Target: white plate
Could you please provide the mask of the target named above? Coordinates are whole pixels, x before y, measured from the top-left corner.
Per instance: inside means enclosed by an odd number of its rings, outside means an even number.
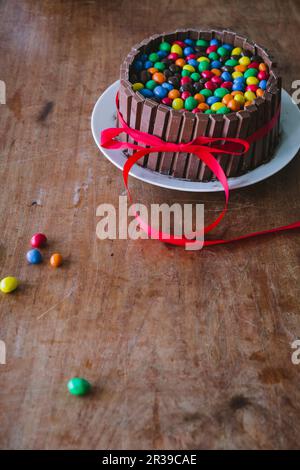
[[[282,89],[281,132],[281,139],[273,159],[269,162],[239,177],[233,177],[228,179],[229,188],[234,189],[244,187],[256,183],[265,179],[276,173],[288,164],[298,152],[300,145],[300,113],[298,107],[294,103],[286,91]],[[126,158],[121,150],[109,150],[105,149],[100,146],[100,136],[101,130],[110,127],[115,127],[115,120],[116,112],[115,99],[119,86],[119,81],[116,81],[101,95],[96,103],[92,114],[91,123],[94,140],[101,151],[110,161],[120,169],[123,169]],[[165,188],[183,191],[198,192],[214,192],[224,190],[218,181],[204,182],[194,182],[173,178],[167,175],[163,175],[148,169],[136,165],[130,170],[130,175],[148,183]]]

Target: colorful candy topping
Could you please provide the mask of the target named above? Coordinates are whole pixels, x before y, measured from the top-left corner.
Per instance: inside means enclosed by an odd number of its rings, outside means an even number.
[[[57,267],[61,266],[61,265],[63,261],[62,255],[58,253],[54,253],[51,257],[50,259],[50,263],[52,267]]]
[[[37,264],[41,263],[43,258],[41,253],[38,249],[34,248],[34,249],[28,251],[26,255],[27,261],[31,264]]]
[[[158,50],[148,54],[142,54],[135,60],[131,74],[132,88],[146,98],[150,98],[158,102],[171,107],[176,110],[198,112],[223,114],[241,110],[252,104],[255,98],[263,96],[269,76],[268,66],[263,61],[261,57],[239,47],[235,47],[227,43],[223,44],[216,38],[209,41],[203,39],[193,40],[188,38],[182,41],[177,40],[171,43],[164,41],[160,43]]]
[[[37,248],[41,247],[45,245],[47,241],[47,237],[43,234],[41,233],[37,233],[33,235],[31,239],[31,244],[32,248]]]
[[[10,276],[3,278],[0,283],[0,290],[4,293],[9,293],[13,291],[18,287],[19,283],[16,277]]]
[[[73,395],[79,396],[83,396],[87,394],[90,391],[91,387],[90,383],[85,379],[83,378],[75,377],[71,379],[70,379],[67,385],[68,387],[69,392]]]

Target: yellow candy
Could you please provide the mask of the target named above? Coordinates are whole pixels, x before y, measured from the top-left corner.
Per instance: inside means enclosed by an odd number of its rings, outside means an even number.
[[[245,56],[241,57],[239,60],[239,64],[244,65],[246,66],[250,64],[251,61],[249,57]]]
[[[182,109],[184,106],[184,102],[181,98],[177,98],[173,100],[172,105],[173,109],[178,110]]]
[[[180,56],[184,55],[183,54],[182,48],[177,44],[174,44],[171,48],[171,53],[175,53],[179,55]]]
[[[144,89],[144,85],[142,83],[138,82],[137,82],[133,84],[132,87],[133,91],[138,91],[142,89],[143,87]]]
[[[19,283],[17,279],[17,278],[10,276],[3,278],[0,283],[0,290],[4,293],[9,293],[13,291],[18,287]]]
[[[234,96],[234,100],[238,101],[241,105],[245,105],[244,104],[246,100],[245,97],[241,94],[237,94]]]
[[[244,97],[245,97],[247,101],[253,101],[256,97],[255,93],[254,93],[250,91],[246,91],[244,95]]]
[[[224,103],[218,102],[214,103],[211,106],[211,110],[216,111],[220,110],[219,109],[224,107]]]
[[[239,47],[237,47],[233,49],[231,53],[231,55],[240,55],[242,51],[243,50]]]
[[[207,57],[202,56],[197,59],[198,62],[205,61],[210,62],[209,58]]]
[[[255,77],[248,77],[246,80],[247,85],[257,85],[259,82],[259,80]]]
[[[236,71],[232,73],[232,77],[235,78],[244,76],[243,75],[243,73],[239,72],[240,71]]]
[[[188,64],[183,66],[183,70],[187,70],[191,72],[195,72],[195,68],[192,66]]]

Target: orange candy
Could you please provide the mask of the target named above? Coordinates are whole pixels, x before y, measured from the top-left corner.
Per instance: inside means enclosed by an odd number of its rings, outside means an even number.
[[[158,70],[158,69],[154,67],[152,67],[148,69],[148,73],[149,71],[152,75],[153,74],[159,71]]]
[[[222,102],[227,106],[228,103],[234,98],[232,94],[227,94],[223,97]]]
[[[62,264],[63,260],[62,255],[58,253],[54,253],[51,257],[50,259],[50,263],[52,267],[58,267]]]
[[[165,82],[166,78],[164,74],[160,72],[157,72],[153,74],[152,79],[156,82],[160,84]]]
[[[172,99],[173,100],[180,97],[180,93],[179,90],[175,89],[171,89],[173,90],[170,90],[168,94],[168,98]]]
[[[233,99],[227,104],[227,107],[233,111],[239,111],[241,106],[239,102]]]
[[[203,102],[204,103],[200,103],[198,106],[199,109],[203,111],[207,110],[208,108],[209,110],[209,106],[208,104]]]
[[[260,63],[259,66],[259,70],[262,71],[268,72],[268,68],[267,64],[263,63]]]
[[[177,66],[183,67],[186,63],[186,61],[182,58],[180,58],[176,60],[175,63]]]
[[[221,71],[221,70],[214,68],[212,69],[211,70],[211,71],[214,75],[219,76],[220,76],[222,72]]]
[[[199,93],[198,93],[194,95],[194,100],[195,98],[198,102],[199,103],[204,103],[205,101],[205,96],[203,94]]]
[[[247,68],[245,65],[240,64],[234,67],[234,69],[235,71],[244,72],[248,69]]]
[[[259,97],[262,97],[264,94],[264,90],[263,90],[260,88],[259,87],[256,91],[256,95]]]
[[[233,95],[231,96],[234,96],[238,94],[244,95],[243,94],[243,92],[239,91],[234,91],[230,93]]]
[[[244,107],[246,107],[252,105],[252,101],[246,101],[244,105]]]

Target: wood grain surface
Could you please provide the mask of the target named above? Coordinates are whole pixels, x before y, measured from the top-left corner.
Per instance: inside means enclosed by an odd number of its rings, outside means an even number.
[[[7,365],[0,365],[0,447],[7,449],[192,449],[294,449],[299,447],[300,420],[299,365],[293,365],[291,343],[300,336],[299,285],[300,246],[298,232],[197,251],[189,252],[149,240],[99,241],[96,236],[96,207],[103,202],[116,205],[124,190],[120,172],[99,153],[91,136],[90,118],[94,103],[107,86],[118,78],[120,62],[133,45],[149,35],[176,28],[198,27],[202,25],[227,27],[238,30],[276,53],[283,77],[283,85],[290,93],[292,81],[300,78],[299,51],[300,3],[295,1],[225,2],[160,0],[159,4],[152,1],[1,0],[0,5],[0,77],[7,85],[7,104],[0,106],[0,210],[0,276],[17,275],[22,285],[13,295],[0,295],[0,340],[5,341],[7,349]],[[213,236],[229,236],[289,223],[299,219],[300,161],[296,157],[285,169],[265,182],[232,193],[228,216]],[[130,180],[133,192],[140,202],[205,202],[207,220],[211,220],[223,205],[223,194],[179,194]],[[38,230],[47,234],[50,244],[43,250],[45,263],[28,267],[25,257],[31,235]],[[68,394],[65,383],[74,375],[84,376],[93,383],[93,394],[79,399]],[[49,254],[60,251],[66,260],[62,268],[55,270],[48,265]]]

